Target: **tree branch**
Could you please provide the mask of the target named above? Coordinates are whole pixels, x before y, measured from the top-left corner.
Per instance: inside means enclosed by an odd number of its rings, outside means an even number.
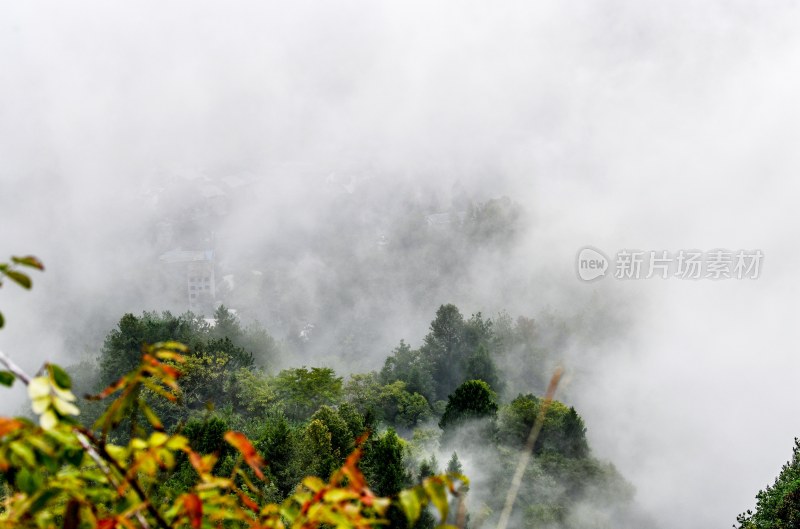
[[[0,350],[0,362],[11,372],[26,385],[30,382],[30,377],[4,353]]]
[[[146,503],[147,509],[150,514],[163,529],[170,529],[170,526],[155,506],[150,501],[146,493],[142,488],[140,483],[134,478],[130,478],[125,470],[107,451],[103,445],[102,446],[89,430],[75,428],[75,431],[82,445],[96,462],[99,460],[103,462],[101,469],[109,478],[116,487],[119,487],[119,482],[114,478],[106,463],[110,464],[123,478],[126,483],[133,489],[142,501]],[[137,511],[137,517],[142,515]]]

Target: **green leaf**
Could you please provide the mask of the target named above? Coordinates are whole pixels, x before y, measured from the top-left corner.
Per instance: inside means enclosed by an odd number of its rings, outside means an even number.
[[[145,401],[144,399],[139,399],[138,402],[139,408],[143,413],[148,421],[154,429],[159,431],[163,431],[164,429],[163,425],[159,417]]]
[[[44,265],[36,257],[32,256],[28,256],[20,257],[12,256],[12,261],[15,263],[20,265],[38,269],[44,271]]]
[[[30,470],[26,468],[21,468],[17,474],[15,482],[16,487],[21,491],[29,495],[35,493],[41,486],[43,482],[43,478],[41,474]]]
[[[12,386],[16,378],[14,374],[8,371],[0,371],[0,384],[8,387]],[[1,322],[1,317],[0,320]]]
[[[83,459],[84,453],[83,449],[68,449],[64,451],[63,456],[66,462],[75,467],[79,467]]]
[[[0,315],[0,327],[1,329],[4,325],[4,318],[1,312]]]
[[[9,278],[24,288],[29,289],[32,287],[32,282],[30,278],[26,274],[13,270],[5,270],[3,273]]]
[[[59,366],[55,364],[48,364],[47,367],[54,382],[59,388],[67,390],[71,389],[71,380],[68,374]]]
[[[15,441],[10,444],[9,447],[11,451],[22,459],[28,465],[32,467],[36,465],[36,460],[35,455],[32,449],[27,445],[20,441]]]
[[[28,508],[28,513],[33,514],[43,509],[51,499],[57,496],[60,492],[59,488],[52,487],[44,490],[36,496],[34,500]]]
[[[429,478],[424,481],[423,485],[428,496],[439,512],[442,520],[443,521],[447,519],[448,511],[448,504],[447,491],[444,485],[440,480],[433,478]]]
[[[416,486],[414,489],[402,490],[399,495],[400,504],[407,519],[408,519],[409,525],[413,525],[417,520],[421,513],[422,506],[417,491]]]
[[[40,457],[41,464],[48,472],[53,473],[57,472],[61,466],[61,462],[55,457],[44,455]]]

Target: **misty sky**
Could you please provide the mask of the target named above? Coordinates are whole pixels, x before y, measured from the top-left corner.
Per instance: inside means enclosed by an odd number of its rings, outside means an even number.
[[[122,312],[155,309],[146,266],[158,255],[142,228],[173,203],[151,201],[152,193],[176,177],[247,175],[255,184],[219,229],[231,255],[247,255],[249,249],[288,233],[313,233],[345,185],[400,189],[409,196],[436,194],[446,201],[459,190],[473,197],[508,196],[524,207],[528,231],[501,265],[475,266],[470,287],[452,295],[468,309],[533,315],[545,308],[567,313],[588,306],[604,312],[612,324],[593,348],[591,330],[569,356],[582,360],[568,389],[598,456],[611,460],[636,487],[638,500],[666,527],[729,527],[790,456],[798,425],[798,312],[800,245],[797,240],[800,156],[800,9],[788,1],[672,2],[606,0],[599,2],[215,2],[195,1],[123,2],[4,2],[0,8],[0,218],[2,255],[33,253],[49,267],[30,294],[4,287],[0,303],[8,324],[0,335],[0,348],[28,368],[62,355],[75,327],[102,333],[90,321],[113,322]],[[588,244],[612,254],[618,250],[761,249],[765,256],[761,277],[754,281],[613,280],[582,284],[575,275],[575,253]],[[410,298],[384,337],[391,344],[403,338],[418,342],[432,313],[429,306],[412,315]],[[287,236],[286,248],[303,243]]]

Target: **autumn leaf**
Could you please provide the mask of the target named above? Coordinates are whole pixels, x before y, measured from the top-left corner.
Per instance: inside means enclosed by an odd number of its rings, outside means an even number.
[[[23,423],[16,419],[8,418],[4,417],[0,417],[0,438],[22,427]]]
[[[261,469],[265,464],[263,459],[256,450],[245,435],[239,432],[233,431],[229,431],[224,435],[224,439],[241,453],[245,461],[260,479],[264,479],[264,475]]]
[[[203,507],[202,502],[196,494],[186,494],[182,496],[183,507],[193,529],[200,529],[202,522]]]

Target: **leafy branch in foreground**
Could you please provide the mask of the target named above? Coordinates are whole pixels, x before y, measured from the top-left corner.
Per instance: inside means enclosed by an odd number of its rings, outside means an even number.
[[[187,347],[177,342],[162,342],[144,347],[139,365],[90,399],[113,398],[90,430],[76,420],[80,413],[69,375],[59,366],[48,363],[32,377],[0,351],[0,361],[8,370],[0,372],[0,383],[10,387],[17,379],[27,386],[33,412],[38,416],[38,425],[26,418],[0,417],[0,477],[5,481],[0,516],[0,527],[48,529],[59,527],[66,529],[160,529],[238,527],[253,529],[268,528],[369,528],[387,524],[386,514],[394,504],[412,526],[429,503],[439,511],[444,526],[450,497],[469,484],[463,475],[428,476],[419,486],[390,497],[375,496],[358,466],[363,438],[328,482],[316,477],[305,477],[292,495],[279,504],[268,501],[264,460],[244,433],[227,431],[223,438],[239,455],[227,476],[215,473],[219,455],[194,452],[186,436],[165,432],[161,420],[143,396],[143,391],[171,401],[177,400],[181,391],[177,383]],[[195,472],[193,485],[174,499],[160,495],[158,485],[169,478],[183,457]],[[16,268],[20,265],[44,270],[40,261],[33,257],[13,257],[12,264],[0,263],[0,285],[4,276],[26,288],[31,288],[30,278]],[[127,420],[131,423],[129,441],[124,445],[109,442],[109,434]],[[150,433],[136,423],[138,415],[146,417]]]

